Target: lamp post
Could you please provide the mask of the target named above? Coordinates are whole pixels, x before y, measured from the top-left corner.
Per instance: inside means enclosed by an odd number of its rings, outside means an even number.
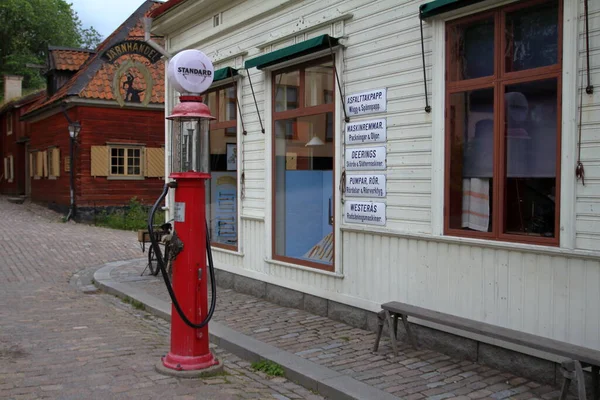
[[[70,208],[67,220],[74,218],[76,213],[75,196],[74,163],[75,146],[77,139],[81,129],[80,123],[78,121],[69,123],[68,127],[70,138]]]

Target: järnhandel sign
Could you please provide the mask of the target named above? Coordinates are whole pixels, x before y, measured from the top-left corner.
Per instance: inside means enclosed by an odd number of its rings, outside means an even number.
[[[158,62],[162,56],[159,52],[155,50],[146,43],[142,41],[128,40],[116,44],[108,49],[103,53],[102,58],[108,62],[113,63],[120,57],[127,54],[136,54],[144,57],[152,63]]]

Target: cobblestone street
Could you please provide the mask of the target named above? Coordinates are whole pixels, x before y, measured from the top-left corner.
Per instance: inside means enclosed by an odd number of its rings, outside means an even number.
[[[57,215],[43,208],[28,204],[16,205],[8,203],[5,197],[0,197],[0,246],[2,279],[0,285],[0,399],[107,399],[136,398],[235,399],[244,398],[277,399],[295,398],[318,399],[322,398],[283,378],[269,378],[252,370],[247,362],[216,348],[215,353],[226,362],[225,375],[199,380],[180,380],[155,373],[154,365],[168,350],[168,324],[107,294],[85,295],[69,285],[69,278],[79,270],[111,261],[135,258],[141,255],[135,233],[116,231],[77,224],[63,223]]]

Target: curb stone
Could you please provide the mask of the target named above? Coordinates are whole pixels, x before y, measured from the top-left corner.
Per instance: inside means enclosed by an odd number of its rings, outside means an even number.
[[[223,349],[239,357],[252,362],[267,360],[277,363],[284,369],[286,378],[331,399],[350,400],[398,400],[396,396],[368,385],[342,373],[323,366],[240,333],[216,321],[211,321],[209,327],[210,341]],[[93,282],[96,287],[105,292],[123,298],[128,297],[144,304],[147,312],[169,321],[171,317],[171,304],[150,295],[144,291],[125,283],[114,281],[110,275],[113,270],[128,263],[130,261],[120,261],[105,264],[104,266],[93,268]],[[80,283],[78,287],[82,289],[88,286],[87,282],[92,282],[90,275],[90,267],[70,281]]]

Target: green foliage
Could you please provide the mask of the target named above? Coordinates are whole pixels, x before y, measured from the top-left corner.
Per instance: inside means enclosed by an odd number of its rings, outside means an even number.
[[[136,309],[141,310],[145,310],[145,306],[144,303],[141,302],[134,299],[131,299],[131,305]]]
[[[265,373],[270,376],[284,376],[284,370],[280,365],[269,360],[260,360],[262,361],[252,363],[251,366],[253,370],[257,371],[261,371]]]
[[[100,216],[96,218],[96,225],[114,229],[129,230],[147,229],[147,224],[150,208],[142,206],[141,202],[134,197],[125,208],[109,213],[103,211]],[[157,225],[164,223],[165,219],[165,212],[158,210],[155,215],[154,220],[154,224]]]
[[[98,33],[92,25],[90,28],[85,29],[81,29],[80,34],[80,47],[88,49],[95,49],[102,41],[102,37],[99,32]]]
[[[27,67],[26,63],[42,65],[46,64],[48,46],[79,47],[83,46],[96,47],[101,39],[97,31],[92,27],[84,29],[77,14],[66,0],[1,0],[0,5],[0,74],[14,74],[24,76],[23,88],[39,88],[43,86],[44,82],[39,69]]]

